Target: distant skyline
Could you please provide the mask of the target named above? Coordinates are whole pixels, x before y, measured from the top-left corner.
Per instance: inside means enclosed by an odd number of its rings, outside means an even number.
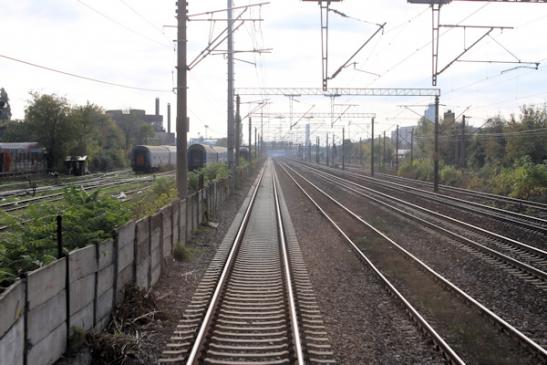
[[[3,36],[0,55],[112,83],[157,90],[161,92],[128,89],[79,79],[55,73],[0,57],[0,85],[8,92],[14,118],[23,118],[30,92],[54,93],[74,104],[94,103],[106,109],[145,109],[148,114],[154,114],[154,99],[159,96],[165,125],[167,103],[171,103],[174,124],[176,112],[176,99],[172,91],[176,81],[174,40],[176,31],[163,25],[176,25],[174,1],[114,0],[20,0],[3,4],[0,16],[0,32]],[[541,62],[538,71],[516,64],[457,62],[439,76],[442,104],[457,115],[466,109],[472,125],[480,126],[488,116],[518,114],[521,104],[545,105],[547,98],[547,4],[520,3],[454,2],[441,8],[441,24],[511,26],[512,30],[495,30],[463,58],[469,60],[514,60]],[[376,23],[388,22],[382,35],[373,39],[355,59],[358,65],[345,68],[329,85],[333,87],[431,87],[431,11],[428,6],[408,4],[405,0],[347,0],[331,5],[351,19],[331,12],[329,68],[331,74],[376,30]],[[321,87],[321,52],[319,7],[316,3],[293,0],[275,0],[270,4],[248,12],[249,17],[264,18],[263,22],[247,23],[235,33],[236,50],[272,48],[274,52],[260,55],[240,52],[236,66],[236,87]],[[208,57],[189,72],[189,115],[191,119],[190,137],[204,135],[208,124],[208,136],[223,137],[226,133],[226,59],[221,55]],[[433,98],[341,97],[335,100],[335,104],[359,104],[350,111],[377,113],[376,134],[392,130],[395,125],[414,125],[419,117],[400,105],[419,105],[411,109],[422,114]],[[440,44],[440,69],[481,34],[478,30],[459,29],[443,28]],[[205,47],[211,34],[217,33],[225,26],[220,22],[190,22],[188,26],[189,62]],[[304,124],[289,131],[289,120],[273,119],[265,122],[267,139],[286,136],[296,140],[304,140]],[[303,113],[313,105],[315,112],[331,112],[330,98],[322,97],[299,97],[294,103],[294,112]],[[226,1],[190,1],[189,13],[226,8]],[[266,111],[289,113],[289,98],[273,96]],[[351,130],[355,138],[368,136],[369,121],[353,120]],[[330,121],[312,120],[312,141],[318,135],[323,138]],[[253,104],[242,104],[242,115],[252,108]],[[242,0],[233,2],[239,6],[255,2]],[[337,123],[335,133],[340,134],[341,123]],[[336,112],[341,112],[344,106],[336,106]],[[247,97],[244,102],[258,99]]]

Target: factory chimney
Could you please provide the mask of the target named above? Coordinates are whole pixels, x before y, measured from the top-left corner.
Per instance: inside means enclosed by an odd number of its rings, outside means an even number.
[[[160,100],[161,99],[157,98],[155,100],[155,115],[159,115],[160,109]]]
[[[171,133],[171,105],[169,102],[167,105],[167,132],[170,133]]]

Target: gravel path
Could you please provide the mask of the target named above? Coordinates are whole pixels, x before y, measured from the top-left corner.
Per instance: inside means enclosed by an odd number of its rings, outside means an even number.
[[[342,364],[392,364],[396,363],[413,364],[432,364],[444,362],[441,356],[421,334],[401,308],[396,300],[390,296],[375,274],[359,260],[337,233],[285,174],[278,168],[278,174],[311,279],[337,359]]]
[[[341,203],[376,226],[402,246],[411,252],[455,284],[507,321],[544,346],[547,346],[547,298],[544,292],[495,266],[492,261],[486,260],[465,250],[464,246],[430,229],[421,227],[417,223],[353,193],[348,192],[338,186],[316,178],[310,172],[303,170],[298,171],[329,193],[335,195]]]

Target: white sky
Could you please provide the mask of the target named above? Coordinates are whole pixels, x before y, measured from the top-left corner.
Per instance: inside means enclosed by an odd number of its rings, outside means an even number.
[[[154,97],[161,97],[161,112],[166,115],[166,103],[171,102],[174,116],[176,111],[175,95],[170,92],[176,79],[173,41],[177,32],[162,25],[175,25],[175,1],[113,0],[0,0],[0,55],[12,57],[73,73],[111,82],[166,91],[162,92],[145,92],[109,86],[73,78],[35,68],[0,57],[0,86],[7,89],[15,118],[23,118],[30,91],[60,94],[76,105],[89,101],[107,109],[138,108],[154,113]],[[547,97],[547,4],[509,4],[456,1],[442,8],[441,24],[489,25],[512,26],[513,30],[495,31],[475,48],[463,58],[478,60],[515,60],[496,40],[522,61],[542,61],[539,71],[523,68],[501,73],[518,65],[475,63],[456,63],[438,77],[442,104],[460,114],[468,106],[472,124],[480,126],[489,115],[517,113],[521,104],[545,104]],[[251,12],[249,16],[265,18],[263,24],[247,24],[235,34],[236,49],[273,48],[273,54],[241,54],[236,57],[255,62],[256,66],[241,62],[236,63],[236,87],[321,87],[321,55],[319,6],[315,3],[296,0],[271,0],[272,4]],[[431,11],[427,6],[409,4],[404,0],[346,0],[331,7],[361,20],[376,23],[387,22],[385,34],[374,39],[356,58],[358,68],[382,75],[380,78],[348,68],[330,83],[330,87],[431,87]],[[205,133],[204,124],[209,125],[208,135],[218,137],[226,135],[226,62],[223,56],[210,56],[189,73],[190,137]],[[377,112],[376,134],[391,130],[395,124],[410,125],[416,122],[418,116],[398,106],[404,104],[429,104],[433,98],[357,97],[340,97],[335,102],[357,104],[350,112]],[[362,21],[346,19],[331,13],[329,71],[331,75],[376,28]],[[441,68],[464,48],[464,30],[454,28],[440,38],[440,62]],[[190,22],[188,30],[189,62],[206,46],[210,32],[210,23]],[[330,112],[330,98],[323,97],[300,97],[294,104],[294,112],[305,112],[315,103],[314,112]],[[226,0],[189,0],[189,13],[226,8]],[[287,134],[289,121],[276,119],[265,122],[266,140]],[[287,97],[274,97],[266,112],[289,112],[289,102]],[[368,121],[352,120],[351,138],[366,137]],[[120,23],[115,24],[84,6],[82,1]],[[303,138],[303,128],[299,126],[291,132],[295,141]],[[469,45],[480,31],[467,29],[466,38]],[[322,139],[327,129],[313,125],[311,130],[319,132]],[[256,2],[249,0],[234,0],[235,6]],[[218,33],[225,26],[218,22],[213,30]],[[243,104],[242,115],[254,106]],[[136,15],[124,2],[143,16]],[[339,121],[335,134],[341,134]],[[246,96],[242,101],[258,99]],[[416,107],[417,112],[423,112],[424,107]]]

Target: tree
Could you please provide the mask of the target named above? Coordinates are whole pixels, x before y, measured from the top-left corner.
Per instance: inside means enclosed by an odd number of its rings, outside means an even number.
[[[74,137],[74,143],[69,149],[70,154],[75,155],[87,155],[89,163],[90,170],[109,170],[125,166],[127,159],[123,147],[123,135],[121,130],[111,118],[105,114],[103,109],[93,104],[88,103],[84,106],[77,106],[72,108],[69,118],[71,122],[77,130],[77,132]]]
[[[46,148],[47,156],[47,165],[49,170],[62,168],[64,159],[69,149],[73,142],[77,129],[73,123],[71,123],[69,116],[70,109],[67,100],[52,94],[51,95],[35,93],[31,93],[32,99],[30,104],[25,111],[25,120],[31,133],[31,139],[40,143]]]
[[[506,152],[505,156],[507,163],[511,163],[528,155],[532,162],[538,164],[542,163],[547,157],[547,139],[541,129],[547,128],[547,117],[545,110],[537,109],[530,107],[522,106],[521,111],[520,122],[513,116],[504,129],[507,134]]]
[[[31,137],[31,131],[28,125],[24,121],[18,120],[5,121],[7,122],[2,126],[2,130],[0,134],[0,141],[5,142],[29,142]]]
[[[9,98],[7,93],[4,88],[0,88],[0,120],[10,120],[12,115],[11,112],[11,108],[9,102]]]

